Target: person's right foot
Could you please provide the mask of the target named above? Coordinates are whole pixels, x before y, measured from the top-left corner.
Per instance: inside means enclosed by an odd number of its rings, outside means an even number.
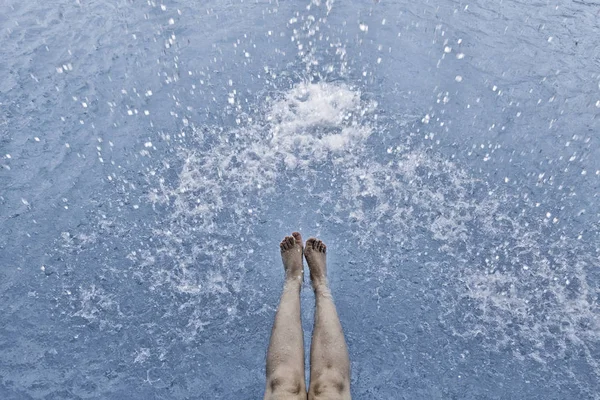
[[[326,246],[322,241],[315,238],[309,238],[305,244],[304,254],[310,271],[310,277],[314,288],[322,285],[326,285]]]
[[[297,279],[302,283],[303,277],[303,273],[302,246],[303,246],[301,234],[299,232],[295,232],[290,236],[286,236],[280,244],[281,255],[286,276],[286,279]]]

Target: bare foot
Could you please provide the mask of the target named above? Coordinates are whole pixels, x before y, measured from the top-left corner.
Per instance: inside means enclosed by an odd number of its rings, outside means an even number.
[[[327,285],[326,274],[326,246],[322,241],[315,238],[310,238],[306,243],[306,247],[304,253],[306,259],[309,267],[312,284],[315,289],[318,287]]]
[[[286,236],[280,244],[281,254],[286,276],[286,280],[296,279],[302,282],[303,278],[303,261],[302,257],[303,251],[303,247],[301,234],[293,231],[292,236]]]

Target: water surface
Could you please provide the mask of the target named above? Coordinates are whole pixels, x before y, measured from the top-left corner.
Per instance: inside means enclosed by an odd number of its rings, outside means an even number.
[[[324,1],[65,1],[30,2],[5,0],[0,15],[0,395],[4,399],[84,399],[88,398],[257,399],[263,395],[265,353],[283,278],[277,242],[296,228],[306,236],[319,235],[328,245],[330,282],[350,349],[353,397],[363,399],[600,399],[599,224],[600,144],[599,4],[591,1],[484,2]],[[302,294],[306,350],[310,345],[313,299],[308,284]]]

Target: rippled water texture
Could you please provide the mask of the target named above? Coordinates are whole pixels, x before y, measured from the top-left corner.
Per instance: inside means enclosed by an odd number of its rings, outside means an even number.
[[[348,1],[133,1],[59,0],[43,2],[4,0],[0,15],[0,399],[258,399],[263,394],[265,353],[283,278],[277,243],[295,228],[307,236],[318,235],[329,245],[330,281],[350,349],[353,397],[361,399],[600,399],[600,204],[600,46],[600,4],[596,1]],[[311,290],[302,291],[304,331],[308,350],[313,315]]]

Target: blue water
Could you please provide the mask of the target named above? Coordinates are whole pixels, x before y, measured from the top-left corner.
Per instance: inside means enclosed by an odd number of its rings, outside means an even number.
[[[265,354],[283,279],[277,242],[293,230],[322,238],[328,245],[330,283],[351,352],[353,397],[357,399],[600,399],[600,204],[600,54],[596,39],[600,30],[600,4],[596,1],[360,1],[146,1],[53,0],[44,2],[4,0],[0,13],[0,399],[257,399],[263,395]],[[314,303],[308,282],[302,294],[303,324],[308,351]]]

